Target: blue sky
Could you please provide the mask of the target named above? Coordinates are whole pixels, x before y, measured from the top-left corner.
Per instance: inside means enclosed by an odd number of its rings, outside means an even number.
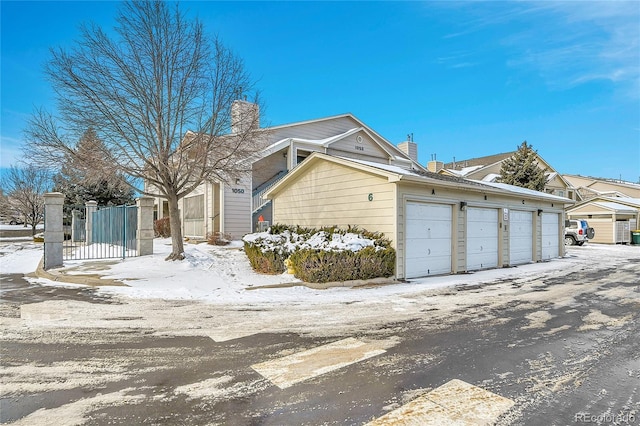
[[[241,57],[260,87],[266,105],[262,123],[274,125],[351,112],[392,143],[401,143],[412,132],[423,164],[436,155],[438,160],[449,162],[515,150],[526,139],[558,172],[640,181],[640,1],[548,2],[506,2],[182,2],[190,16],[201,18],[208,32],[216,34]],[[49,46],[70,47],[78,35],[77,24],[92,20],[110,29],[118,2],[45,2],[1,0],[1,168],[19,161],[26,117],[38,106],[52,107],[53,94],[42,74],[42,64],[47,60]]]

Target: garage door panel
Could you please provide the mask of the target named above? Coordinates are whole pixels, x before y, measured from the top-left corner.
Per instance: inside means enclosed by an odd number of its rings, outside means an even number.
[[[406,278],[413,278],[423,276],[447,273],[451,272],[452,211],[450,205],[444,205],[421,203],[407,203],[406,216],[406,238],[405,263],[406,267],[405,274]]]
[[[472,270],[489,268],[498,266],[498,213],[497,209],[485,208],[467,208],[467,235],[466,248],[467,270]]]
[[[541,218],[542,232],[541,238],[542,258],[544,260],[559,257],[559,215],[554,213],[543,213]]]
[[[509,243],[510,265],[516,265],[531,262],[533,259],[533,217],[531,212],[510,210],[509,215],[510,222],[509,235]]]
[[[450,240],[451,236],[451,227],[450,225],[451,221],[433,220],[428,221],[413,219],[407,222],[407,231],[410,236],[414,236],[418,239],[437,239]]]

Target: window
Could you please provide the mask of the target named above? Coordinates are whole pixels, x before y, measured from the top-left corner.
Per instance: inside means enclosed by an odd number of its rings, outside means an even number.
[[[190,197],[184,199],[184,219],[204,219],[204,195],[200,195],[196,196]]]

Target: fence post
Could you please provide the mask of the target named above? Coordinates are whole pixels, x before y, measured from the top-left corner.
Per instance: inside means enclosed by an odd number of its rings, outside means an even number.
[[[87,245],[93,244],[93,232],[92,234],[93,226],[93,213],[97,211],[97,201],[89,201],[85,203],[86,208],[85,231],[85,241]]]
[[[79,235],[77,235],[77,222],[79,219],[80,211],[76,210],[72,211],[71,233],[71,240],[72,242],[76,242],[80,241]]]
[[[63,244],[64,240],[63,217],[63,212],[64,194],[57,192],[53,192],[44,194],[45,212],[45,225],[44,248],[44,270],[63,266]]]
[[[137,251],[139,256],[148,255],[153,254],[153,241],[154,237],[153,220],[153,211],[154,199],[151,197],[141,197],[136,199],[136,204],[138,209],[137,216]]]

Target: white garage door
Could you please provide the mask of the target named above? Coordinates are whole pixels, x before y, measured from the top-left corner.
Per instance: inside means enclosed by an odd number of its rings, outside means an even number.
[[[497,267],[498,261],[498,210],[485,208],[467,208],[467,242],[466,246],[467,254],[467,270],[473,270]]]
[[[533,221],[531,212],[511,210],[509,213],[509,245],[510,265],[515,265],[527,263],[533,261]]]
[[[547,260],[553,258],[559,257],[559,215],[554,213],[543,213],[541,218],[542,232],[541,238],[542,254],[542,260]]]
[[[412,278],[438,274],[451,273],[452,206],[447,205],[409,202],[406,206],[406,223],[405,278]]]

